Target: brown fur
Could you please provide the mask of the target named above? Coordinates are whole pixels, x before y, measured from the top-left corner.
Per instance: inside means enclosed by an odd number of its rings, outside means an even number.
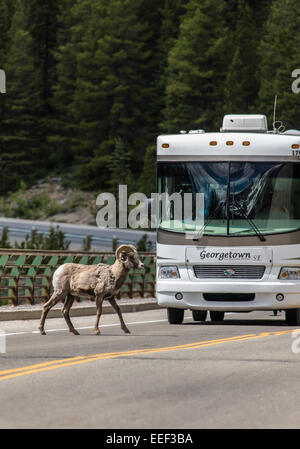
[[[126,278],[130,268],[136,268],[140,269],[144,267],[139,259],[135,247],[131,245],[121,245],[116,252],[116,259],[113,265],[100,264],[91,266],[71,263],[66,263],[55,272],[53,278],[54,292],[43,308],[39,329],[41,334],[45,334],[44,326],[47,315],[50,309],[61,300],[65,300],[62,312],[70,331],[77,335],[79,334],[73,325],[70,319],[69,312],[76,297],[86,297],[95,298],[97,310],[97,317],[94,329],[96,334],[100,334],[99,325],[102,309],[103,300],[107,299],[116,311],[120,319],[121,327],[125,333],[130,333],[124,322],[120,308],[116,302],[115,297],[118,293]]]

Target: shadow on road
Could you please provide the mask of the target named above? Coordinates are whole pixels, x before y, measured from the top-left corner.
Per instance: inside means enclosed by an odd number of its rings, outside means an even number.
[[[187,322],[182,325],[189,326],[197,325],[206,326],[243,326],[261,326],[284,327],[290,328],[294,327],[296,328],[300,326],[288,326],[284,319],[276,319],[272,320],[264,319],[255,319],[251,320],[247,319],[238,319],[240,320],[230,319],[226,320],[226,318],[221,322],[212,321],[202,322]]]

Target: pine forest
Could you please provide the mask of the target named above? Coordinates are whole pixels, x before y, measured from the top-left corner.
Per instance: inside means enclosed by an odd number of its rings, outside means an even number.
[[[15,191],[23,184],[29,186],[49,173],[62,176],[68,184],[82,190],[114,192],[118,184],[127,184],[130,191],[153,192],[155,188],[155,145],[157,135],[202,128],[208,131],[218,131],[225,113],[259,113],[268,115],[269,126],[272,121],[274,98],[277,94],[277,115],[287,128],[300,128],[299,96],[292,91],[292,72],[300,66],[300,25],[299,0],[26,0],[0,0],[0,68],[6,72],[7,93],[0,96],[0,195]]]

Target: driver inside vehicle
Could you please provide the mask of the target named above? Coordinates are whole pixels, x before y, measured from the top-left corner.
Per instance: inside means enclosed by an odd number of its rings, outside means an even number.
[[[284,189],[282,185],[277,183],[273,187],[270,192],[269,200],[259,212],[257,215],[257,218],[270,219],[286,219],[290,218],[291,214],[291,208],[290,199],[288,195],[287,189]]]
[[[287,195],[286,191],[280,190],[275,190],[273,194],[269,212],[269,218],[289,218],[290,216],[290,212],[288,207],[286,195]]]

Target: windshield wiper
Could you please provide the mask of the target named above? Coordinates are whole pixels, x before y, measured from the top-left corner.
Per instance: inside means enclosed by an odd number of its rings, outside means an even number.
[[[261,241],[266,241],[266,239],[262,233],[261,235],[261,233],[253,221],[249,218],[247,214],[237,201],[236,203],[233,197],[232,207],[233,209],[235,205],[237,208],[250,225],[260,240]],[[230,235],[229,214],[230,205],[231,201],[230,202],[231,178],[231,162],[229,162],[229,170],[227,188],[227,234]]]
[[[199,241],[199,237],[202,232],[203,232],[210,222],[214,219],[221,208],[221,207],[225,205],[221,201],[215,210],[212,215],[209,219],[204,225],[197,233],[195,237],[194,239],[193,237],[193,241]]]
[[[238,210],[247,221],[255,232],[258,237],[260,240],[261,241],[266,241],[266,239],[262,233],[259,230],[253,221],[249,218],[247,214],[242,207],[238,203],[234,201],[233,203],[233,207],[236,206]]]

